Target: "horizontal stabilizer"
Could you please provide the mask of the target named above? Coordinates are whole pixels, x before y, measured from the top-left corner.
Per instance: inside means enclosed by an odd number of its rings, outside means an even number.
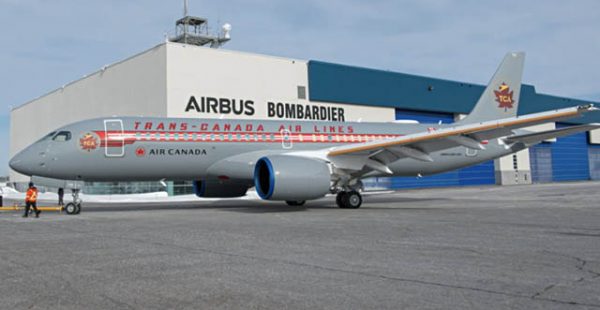
[[[506,143],[513,143],[520,142],[529,145],[539,143],[545,140],[557,138],[591,130],[600,129],[600,124],[589,124],[585,125],[581,125],[569,127],[546,131],[511,136],[505,139]]]

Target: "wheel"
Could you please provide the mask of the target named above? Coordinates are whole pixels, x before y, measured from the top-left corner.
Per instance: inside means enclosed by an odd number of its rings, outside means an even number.
[[[355,209],[360,208],[360,207],[362,203],[362,198],[360,194],[356,191],[351,191],[344,195],[344,199],[342,199],[342,202],[344,206],[344,208]]]
[[[292,206],[302,206],[304,205],[306,201],[286,201],[287,205]]]
[[[339,208],[345,208],[345,207],[343,203],[346,193],[347,192],[341,191],[343,192],[339,192],[336,197],[336,204],[337,204]]]
[[[74,215],[78,213],[78,210],[80,210],[80,208],[78,208],[76,204],[72,203],[68,203],[64,208],[65,212],[69,215]]]
[[[80,214],[82,208],[81,203],[77,203],[79,204],[76,204],[76,213],[74,214]]]

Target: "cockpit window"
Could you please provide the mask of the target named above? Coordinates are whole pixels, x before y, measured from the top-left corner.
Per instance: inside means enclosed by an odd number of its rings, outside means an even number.
[[[54,131],[50,133],[45,136],[39,140],[38,141],[38,142],[50,139],[51,138],[56,134],[56,131]]]
[[[69,141],[71,138],[71,132],[66,131],[62,131],[60,132],[54,136],[53,141],[62,142]]]

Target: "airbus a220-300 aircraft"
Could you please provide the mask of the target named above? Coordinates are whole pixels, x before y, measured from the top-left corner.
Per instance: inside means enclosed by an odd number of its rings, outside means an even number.
[[[474,165],[519,151],[548,139],[599,128],[599,125],[581,125],[542,132],[532,132],[521,128],[573,118],[594,109],[591,104],[521,116],[516,116],[519,100],[524,59],[524,53],[508,53],[472,111],[467,117],[453,124],[357,123],[298,121],[186,119],[133,117],[111,118],[86,120],[60,128],[23,150],[10,161],[11,169],[27,175],[69,180],[102,181],[193,180],[196,194],[201,197],[241,197],[253,186],[261,198],[266,200],[285,201],[291,205],[301,205],[307,200],[318,199],[330,193],[337,193],[336,202],[340,208],[360,208],[363,199],[357,190],[363,178],[382,176],[425,176]],[[67,209],[68,213],[78,213],[81,205]]]

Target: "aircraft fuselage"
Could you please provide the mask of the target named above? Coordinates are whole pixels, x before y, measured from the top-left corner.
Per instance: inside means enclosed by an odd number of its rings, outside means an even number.
[[[32,175],[73,180],[102,181],[187,180],[194,180],[206,177],[211,166],[226,158],[245,153],[241,160],[246,161],[230,173],[237,177],[252,174],[253,165],[260,157],[272,154],[320,150],[342,145],[396,138],[403,135],[424,131],[433,131],[452,126],[447,124],[428,124],[333,122],[192,119],[126,117],[88,120],[70,125],[58,130],[70,134],[69,139],[46,139],[33,144],[27,151],[28,156],[36,156],[38,166],[29,168]],[[408,176],[430,175],[484,162],[523,149],[516,146],[508,146],[496,139],[485,142],[485,150],[476,150],[463,147],[457,147],[429,153],[434,162],[427,162],[410,158],[402,158],[388,165],[395,176]],[[374,172],[368,176],[388,175]]]

